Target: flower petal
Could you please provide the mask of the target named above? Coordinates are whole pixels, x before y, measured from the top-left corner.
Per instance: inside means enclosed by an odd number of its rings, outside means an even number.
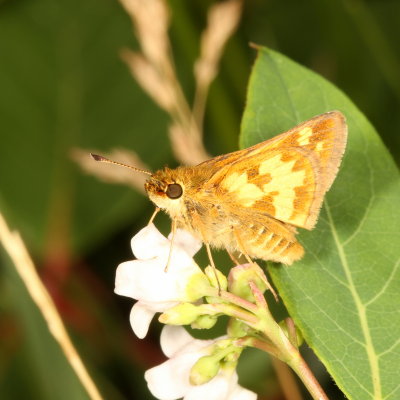
[[[164,263],[157,258],[150,260],[136,260],[124,262],[117,266],[114,293],[124,296],[142,300],[149,302],[156,302],[171,301],[175,300],[178,296],[176,289],[177,283],[175,282],[177,275],[169,276],[164,270]],[[164,279],[167,278],[167,285]]]
[[[238,384],[238,375],[236,370],[232,370],[228,369],[229,370],[220,369],[220,376],[225,378],[229,380],[229,390],[227,394],[226,400],[257,400],[257,394],[249,390],[242,387]]]
[[[236,372],[232,367],[226,368],[221,368],[216,376],[208,382],[202,385],[192,385],[190,382],[190,376],[193,367],[199,358],[209,353],[212,349],[214,343],[222,338],[210,340],[201,340],[192,338],[182,327],[165,326],[161,334],[161,345],[164,353],[171,358],[165,362],[157,366],[146,371],[145,376],[149,389],[154,396],[161,400],[173,400],[184,397],[184,400],[202,400],[206,398],[208,400],[255,400],[257,396],[252,392],[241,387],[238,383],[238,377]]]
[[[188,292],[188,284],[196,274],[201,278],[204,274],[190,256],[180,250],[177,249],[172,251],[169,270],[165,272],[165,267],[167,263],[167,256],[154,258],[150,260],[137,260],[121,263],[118,267],[116,273],[115,293],[125,296],[150,302],[183,301],[191,301],[194,294]]]
[[[199,251],[202,245],[202,242],[187,231],[182,229],[177,229],[174,237],[173,246],[177,246],[184,250],[191,258]],[[172,233],[170,233],[167,239],[171,240],[172,236]]]
[[[257,394],[253,392],[238,385],[229,393],[229,397],[226,399],[235,400],[256,400],[257,398]]]
[[[184,400],[201,400],[206,398],[208,400],[257,400],[257,394],[249,390],[242,388],[238,383],[238,376],[235,370],[224,371],[222,368],[217,376],[207,383],[199,386],[193,386],[191,390],[185,395]]]
[[[202,385],[196,386],[192,386],[191,390],[185,395],[184,400],[201,400],[205,399],[210,400],[224,400],[228,399],[227,395],[229,391],[229,381],[222,377],[218,375],[210,381]]]
[[[156,311],[152,310],[139,301],[132,307],[130,314],[130,323],[133,330],[135,334],[138,338],[143,339],[147,334],[151,321],[155,315]]]
[[[160,344],[163,352],[167,357],[171,357],[180,350],[195,339],[181,326],[165,325],[162,330],[160,338]]]
[[[134,277],[135,265],[138,261],[128,261],[120,264],[117,268],[116,272],[115,287],[114,292],[119,295],[129,297],[135,298],[135,291],[132,284]]]
[[[196,353],[188,353],[176,358],[172,358],[161,364],[146,371],[145,374],[145,378],[150,391],[155,397],[161,400],[172,400],[182,398],[193,387],[189,381],[189,371],[200,356]]]
[[[141,339],[145,337],[147,334],[151,321],[156,313],[163,312],[168,309],[173,307],[179,303],[175,302],[152,302],[148,303],[143,301],[137,301],[131,310],[130,317],[130,323],[133,330],[137,337]]]
[[[141,260],[148,260],[159,255],[164,253],[169,247],[170,243],[167,238],[162,235],[153,224],[149,224],[144,228],[137,233],[131,240],[131,246],[133,253],[135,257]]]

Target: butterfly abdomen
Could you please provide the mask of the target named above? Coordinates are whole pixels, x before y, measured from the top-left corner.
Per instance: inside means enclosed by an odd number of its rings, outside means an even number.
[[[202,208],[197,205],[191,204],[186,207],[191,217],[182,219],[180,225],[194,234],[204,241],[210,243],[213,247],[225,249],[233,253],[237,252],[245,254],[252,258],[257,259],[270,260],[275,262],[279,262],[289,265],[303,256],[305,250],[295,238],[296,228],[268,216],[261,216],[259,215],[247,224],[243,224],[241,219],[236,216],[232,210],[227,212],[217,204],[213,205],[211,204],[206,208]],[[254,222],[257,218],[260,222],[258,223]],[[189,221],[194,222],[194,224],[189,224]],[[209,227],[207,230],[203,224]],[[211,234],[208,237],[206,231]]]
[[[274,227],[274,229],[270,229],[266,226],[251,225],[251,226],[239,233],[243,249],[250,257],[273,261],[289,265],[303,256],[304,252],[303,248],[292,233],[284,229],[279,230]]]

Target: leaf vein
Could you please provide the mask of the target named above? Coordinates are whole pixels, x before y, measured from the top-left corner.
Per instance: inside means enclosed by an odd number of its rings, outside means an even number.
[[[385,282],[380,291],[376,293],[374,297],[372,297],[369,301],[365,303],[365,307],[367,307],[376,301],[380,296],[384,294],[387,288],[390,284],[391,282],[394,278],[399,266],[400,266],[400,259],[398,259],[390,275],[386,281]]]
[[[347,336],[356,343],[357,343],[364,348],[366,347],[365,344],[354,337],[341,326],[328,314],[327,314],[325,310],[321,308],[317,306],[321,313],[325,315],[326,318],[332,322],[335,327],[345,335]],[[346,363],[339,361],[342,369],[344,369],[350,378],[351,377],[359,386],[359,387],[372,397],[373,397],[373,393],[366,388],[364,383],[359,381],[355,374],[354,374],[352,369],[348,368]],[[326,353],[330,355],[329,359],[333,360],[337,358],[337,354],[332,352],[331,349],[322,342],[320,342],[321,348],[324,348]],[[304,298],[309,299],[312,303],[312,297],[308,296],[301,286],[298,286],[299,291],[304,295]]]
[[[351,273],[350,268],[343,245],[340,241],[330,209],[327,199],[325,202],[325,207],[330,224],[333,237],[338,250],[340,259],[346,276],[349,282],[349,289],[357,308],[361,327],[365,341],[365,346],[370,367],[374,394],[374,400],[382,399],[382,393],[381,382],[378,359],[373,343],[366,313],[366,307],[362,302],[355,285]]]
[[[400,344],[400,337],[394,344],[384,351],[383,351],[377,355],[379,356],[377,357],[381,357],[388,353],[390,353],[396,346]]]

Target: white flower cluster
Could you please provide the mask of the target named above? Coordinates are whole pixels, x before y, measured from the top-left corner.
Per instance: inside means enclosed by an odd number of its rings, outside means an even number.
[[[238,383],[238,377],[235,369],[225,369],[221,368],[217,375],[208,382],[201,385],[194,385],[190,383],[190,372],[193,366],[200,358],[208,354],[210,348],[214,342],[220,338],[213,340],[201,340],[195,339],[188,334],[184,328],[176,326],[170,326],[166,325],[163,329],[161,335],[161,346],[164,353],[170,359],[160,365],[146,371],[145,376],[149,389],[156,398],[163,400],[170,400],[182,398],[193,400],[251,400],[256,399],[255,393],[241,387]]]
[[[210,286],[210,281],[191,257],[201,248],[201,243],[185,231],[177,230],[171,251],[171,242],[158,231],[152,223],[139,232],[131,241],[132,250],[137,260],[125,262],[119,265],[117,271],[115,293],[138,300],[131,310],[130,320],[133,330],[140,339],[145,337],[152,319],[156,313],[168,311],[182,303],[193,303],[203,297]],[[219,338],[212,340],[198,340],[190,336],[183,327],[165,325],[161,335],[161,348],[169,360],[145,372],[145,376],[149,389],[155,397],[161,400],[172,400],[182,398],[186,400],[252,400],[256,399],[256,394],[239,386],[235,368],[236,364],[227,362],[219,364],[215,362],[215,354],[226,354],[218,347],[224,338]],[[209,379],[204,379],[204,366],[211,357],[212,362],[206,364],[212,371]],[[168,262],[168,272],[164,271]],[[210,365],[219,367],[214,370]]]

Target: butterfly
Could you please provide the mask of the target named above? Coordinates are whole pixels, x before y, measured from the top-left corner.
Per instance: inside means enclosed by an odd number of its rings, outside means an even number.
[[[185,229],[204,242],[209,253],[210,246],[225,249],[231,254],[240,253],[250,259],[254,258],[273,261],[289,265],[303,257],[304,249],[296,238],[297,228],[313,229],[316,224],[324,197],[336,177],[347,142],[347,126],[343,114],[338,111],[331,111],[312,118],[277,136],[248,148],[212,158],[195,166],[181,166],[175,169],[166,167],[153,173],[132,167],[134,170],[151,175],[145,184],[145,189],[151,201],[171,217],[173,224],[173,231],[177,228]],[[119,164],[100,156],[91,154],[94,160]]]

